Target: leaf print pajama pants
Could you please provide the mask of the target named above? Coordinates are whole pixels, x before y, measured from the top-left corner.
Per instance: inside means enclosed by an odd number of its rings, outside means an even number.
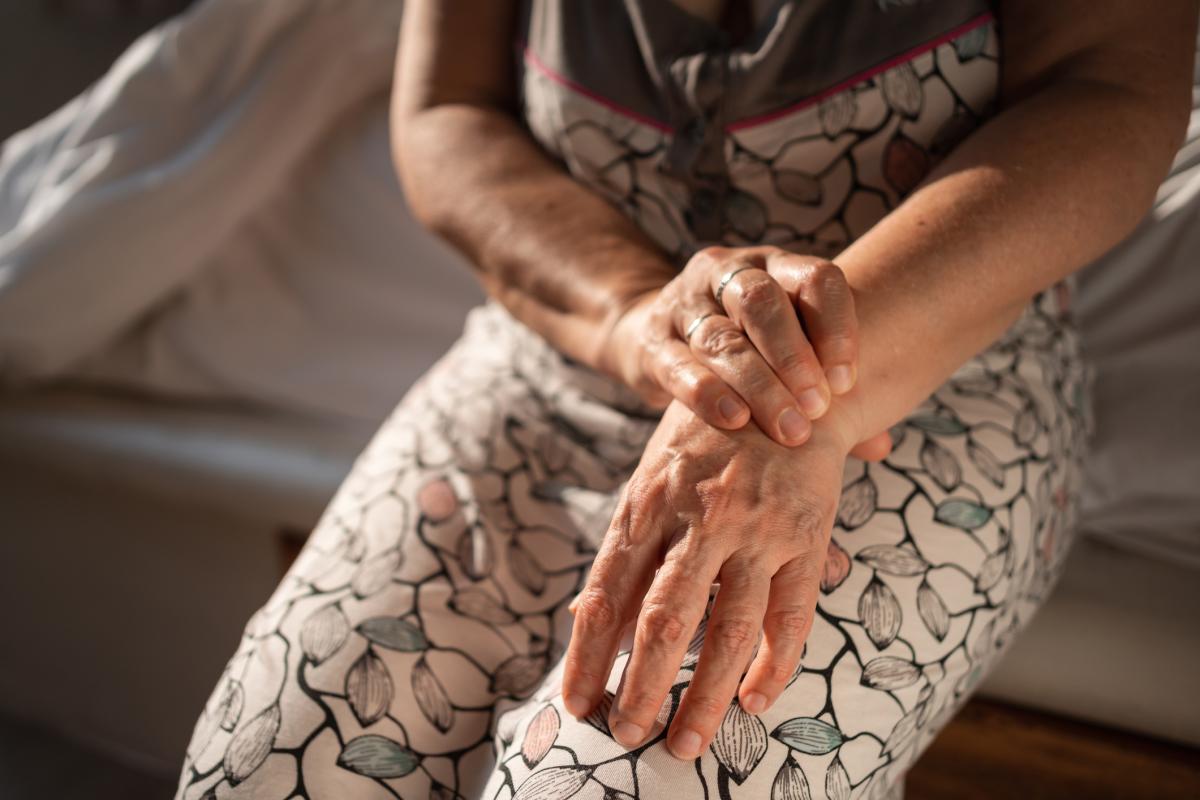
[[[572,718],[560,702],[561,659],[572,626],[567,606],[581,588],[620,491],[656,424],[656,416],[615,383],[565,359],[493,303],[472,311],[463,338],[410,392],[361,455],[284,581],[252,620],[193,731],[177,798],[218,798],[615,800],[619,798],[868,798],[894,796],[905,771],[961,704],[1047,595],[1067,549],[1083,436],[1082,373],[1075,335],[1060,311],[1063,288],[1041,295],[1005,337],[971,361],[892,432],[897,447],[882,464],[849,460],[815,620],[800,667],[782,698],[762,716],[747,715],[734,701],[710,749],[692,763],[673,758],[662,735],[686,690],[705,631],[702,623],[648,743],[630,752],[610,738],[605,715],[629,652],[624,648],[612,673],[606,702],[584,721]]]

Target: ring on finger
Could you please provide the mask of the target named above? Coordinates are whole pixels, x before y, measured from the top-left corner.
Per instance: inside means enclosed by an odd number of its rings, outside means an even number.
[[[723,274],[718,283],[715,293],[715,297],[717,304],[723,306],[722,299],[723,293],[726,287],[738,273],[750,269],[755,268],[751,265],[742,265]]]
[[[691,337],[702,323],[705,320],[714,314],[710,312],[705,312],[696,317],[688,326],[685,332],[684,337],[685,342],[690,340]]]

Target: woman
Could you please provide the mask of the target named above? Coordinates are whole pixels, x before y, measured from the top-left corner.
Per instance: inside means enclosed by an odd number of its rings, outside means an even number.
[[[197,726],[182,775],[179,797],[784,798],[889,796],[900,793],[904,771],[961,704],[1050,590],[1068,546],[1084,424],[1082,368],[1063,279],[1122,238],[1146,210],[1184,131],[1197,4],[1174,1],[1150,15],[1117,0],[1098,3],[954,2],[644,0],[610,3],[409,0],[394,97],[395,159],[417,217],[472,258],[494,302],[473,313],[462,340],[404,400],[359,460],[277,593],[254,618]]]

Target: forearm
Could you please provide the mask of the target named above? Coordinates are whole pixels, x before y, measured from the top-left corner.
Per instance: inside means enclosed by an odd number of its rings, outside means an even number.
[[[635,297],[666,284],[676,273],[675,268],[630,219],[597,194],[582,186],[546,157],[513,117],[501,110],[470,104],[445,104],[415,113],[398,126],[394,146],[403,182],[418,220],[464,253],[477,269],[486,291],[565,354],[597,368],[599,349],[620,311]]]
[[[923,187],[837,259],[855,291],[860,328],[860,379],[846,404],[864,437],[893,425],[940,385],[953,371],[1000,335],[1034,295],[1092,260],[1125,236],[1146,212],[1181,137],[1187,114],[1168,110],[1134,92],[1103,83],[1062,81],[1048,86],[1000,114],[973,135],[930,175]]]

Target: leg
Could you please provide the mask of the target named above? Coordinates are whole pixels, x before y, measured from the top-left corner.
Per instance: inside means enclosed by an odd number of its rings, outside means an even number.
[[[483,795],[487,798],[609,800],[613,798],[881,798],[898,796],[905,771],[965,700],[1052,588],[1069,541],[1071,503],[1082,452],[1081,378],[1075,337],[1056,316],[1051,299],[1045,296],[1003,340],[970,363],[892,433],[896,451],[881,465],[851,461],[821,587],[822,595],[800,669],[777,704],[757,718],[732,705],[712,748],[693,763],[677,761],[668,753],[661,735],[686,691],[705,632],[701,626],[660,716],[660,732],[635,751],[627,751],[610,738],[604,707],[582,722],[565,713],[555,690],[558,670],[547,680],[547,689],[498,720],[498,766]],[[623,650],[607,687],[615,692],[628,654]]]
[[[401,403],[357,462],[276,593],[253,618],[195,729],[182,774],[178,797],[282,798],[473,797],[491,768],[493,707],[527,698],[562,652],[569,621],[565,606],[581,585],[617,487],[628,477],[653,426],[653,419],[636,417],[636,403],[610,383],[569,364],[495,306],[474,311],[463,339]]]

